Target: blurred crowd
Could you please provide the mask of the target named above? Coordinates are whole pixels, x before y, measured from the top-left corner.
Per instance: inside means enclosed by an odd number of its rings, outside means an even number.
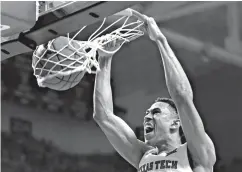
[[[78,172],[82,171],[95,172],[105,172],[109,171],[118,172],[131,172],[137,171],[132,167],[122,158],[118,154],[108,155],[103,155],[99,154],[95,155],[74,155],[63,152],[60,150],[49,141],[36,139],[29,135],[22,135],[2,132],[2,146],[1,157],[2,171],[7,172],[68,172]],[[76,87],[65,92],[59,92],[37,87],[37,81],[32,74],[31,61],[30,56],[27,55],[23,57],[12,58],[2,63],[1,68],[2,74],[1,91],[2,101],[17,103],[23,105],[27,108],[29,107],[40,108],[58,114],[63,113],[80,120],[91,120],[92,114],[92,93],[94,80],[93,76],[86,76],[79,86]],[[214,169],[215,172],[240,172],[242,168],[242,158],[236,158],[226,164],[221,163],[219,159]],[[135,132],[141,137],[144,134]],[[124,110],[115,108],[120,112]]]
[[[65,153],[60,150],[50,142],[45,140],[40,140],[36,139],[29,135],[9,134],[11,133],[2,132],[2,146],[1,157],[2,171],[7,172],[78,172],[82,171],[95,172],[108,172],[106,171],[115,172],[122,172],[124,171],[129,172],[136,171],[117,154],[107,155],[76,155]]]
[[[30,135],[22,135],[18,134],[2,132],[2,144],[1,159],[2,171],[7,172],[78,172],[82,171],[95,172],[108,172],[106,171],[115,172],[135,172],[136,170],[117,154],[105,155],[98,154],[94,155],[76,155],[63,152],[55,146],[52,142],[44,140],[40,140],[36,139]],[[235,158],[232,162],[227,165],[216,165],[214,171],[217,172],[240,172],[242,168],[242,158]]]
[[[90,75],[86,74],[82,80],[78,85],[71,89],[64,91],[57,91],[46,88],[39,87],[38,85],[31,66],[31,59],[32,53],[17,56],[6,60],[1,63],[1,97],[2,101],[12,103],[19,104],[24,107],[29,108],[39,109],[59,115],[59,114],[66,115],[76,120],[82,120],[88,121],[92,120],[93,89],[94,85],[95,75]],[[121,107],[115,106],[115,97],[114,99],[114,110],[117,115],[122,115],[126,111]]]
[[[31,65],[31,54],[26,54],[24,55],[20,55],[4,61],[1,65],[1,71],[2,75],[1,80],[1,95],[2,101],[7,102],[16,103],[27,108],[35,108],[44,110],[52,113],[61,114],[66,114],[76,119],[85,120],[90,120],[92,116],[92,89],[94,81],[94,77],[91,75],[86,75],[80,84],[74,88],[66,91],[60,92],[45,88],[42,88],[37,85],[37,81],[33,73]]]

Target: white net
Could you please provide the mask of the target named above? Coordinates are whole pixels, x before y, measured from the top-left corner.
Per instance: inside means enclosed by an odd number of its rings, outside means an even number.
[[[99,28],[85,41],[78,41],[74,39],[87,27],[85,26],[81,28],[71,39],[68,33],[66,37],[60,37],[56,39],[49,41],[47,45],[41,45],[34,51],[33,55],[32,66],[34,70],[34,75],[36,76],[39,86],[42,86],[42,84],[46,79],[50,79],[54,77],[71,75],[72,74],[81,71],[91,73],[95,73],[99,70],[99,64],[97,58],[97,54],[99,50],[107,54],[113,54],[117,52],[122,46],[122,45],[135,39],[143,35],[144,33],[141,28],[144,22],[137,20],[129,22],[129,20],[132,14],[131,8],[129,10],[125,12],[125,16],[121,16],[119,19],[112,23],[108,26],[104,28],[103,27],[106,21],[106,17],[103,21]],[[118,41],[119,44],[113,51],[106,49],[106,45],[113,41]],[[101,36],[107,30],[119,22],[124,23],[117,29],[105,35]],[[123,15],[123,13],[119,13],[119,15]]]

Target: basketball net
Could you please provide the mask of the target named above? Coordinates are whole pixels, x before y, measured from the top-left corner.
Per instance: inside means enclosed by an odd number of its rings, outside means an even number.
[[[103,19],[102,23],[96,31],[89,37],[87,41],[78,41],[74,39],[86,28],[86,26],[82,27],[71,39],[68,33],[67,35],[68,41],[62,48],[58,49],[54,49],[52,45],[56,39],[49,41],[44,51],[41,55],[37,52],[44,46],[42,45],[38,47],[33,54],[32,67],[34,70],[34,75],[36,76],[39,86],[44,86],[43,83],[46,79],[50,79],[54,77],[71,75],[73,73],[82,71],[87,72],[91,74],[95,74],[100,70],[98,61],[96,58],[97,52],[100,51],[110,55],[114,54],[126,43],[136,39],[144,34],[141,27],[145,22],[138,20],[129,22],[131,16],[133,15],[133,9],[127,9],[114,15],[121,17],[115,21],[105,28],[103,28],[106,21],[106,18]],[[110,33],[103,36],[100,35],[119,22],[123,22],[120,28],[116,29]],[[115,46],[115,50],[111,51],[105,48],[106,45],[113,41],[118,41],[119,43],[118,47]],[[69,54],[65,54],[64,48],[70,48],[73,53]],[[52,60],[57,56],[62,56],[61,60]],[[51,68],[47,64],[49,63],[53,64]],[[50,57],[46,55],[51,53]],[[85,51],[87,48],[89,51]],[[65,62],[68,61],[68,63]]]

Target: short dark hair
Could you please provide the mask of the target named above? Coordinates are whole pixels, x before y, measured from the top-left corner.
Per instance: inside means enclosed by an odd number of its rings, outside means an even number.
[[[157,102],[163,102],[167,103],[174,109],[177,114],[178,114],[178,111],[176,106],[173,100],[169,98],[163,98],[159,97],[155,100],[155,104]],[[182,144],[186,142],[186,140],[185,136],[183,132],[182,126],[181,125],[179,129],[179,133],[181,140],[181,142]]]
[[[174,109],[177,114],[178,114],[178,111],[175,104],[173,100],[169,98],[163,98],[159,97],[155,100],[155,104],[157,102],[162,102],[167,103]]]

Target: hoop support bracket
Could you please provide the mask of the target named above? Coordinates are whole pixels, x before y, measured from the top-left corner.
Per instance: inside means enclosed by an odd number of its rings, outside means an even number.
[[[37,43],[33,40],[32,40],[27,37],[26,37],[24,33],[20,33],[19,36],[18,41],[19,39],[19,43],[20,42],[26,46],[33,50],[35,50],[37,46]]]
[[[1,44],[1,61],[14,56],[25,53],[32,52],[36,46],[46,43],[51,40],[63,35],[67,33],[73,32],[86,25],[89,25],[98,21],[108,16],[112,15],[116,13],[132,6],[141,2],[137,1],[121,1],[117,2],[111,1],[100,1],[94,2],[88,1],[84,4],[80,0],[76,2],[71,4],[72,5],[61,7],[65,10],[70,9],[70,12],[64,16],[60,18],[59,17],[55,15],[55,11],[43,15],[39,17],[39,21],[50,21],[44,24],[39,27],[35,26],[28,31],[21,33],[17,38],[6,41]],[[50,20],[52,15],[56,16],[53,20]],[[38,20],[36,23],[38,26]]]

